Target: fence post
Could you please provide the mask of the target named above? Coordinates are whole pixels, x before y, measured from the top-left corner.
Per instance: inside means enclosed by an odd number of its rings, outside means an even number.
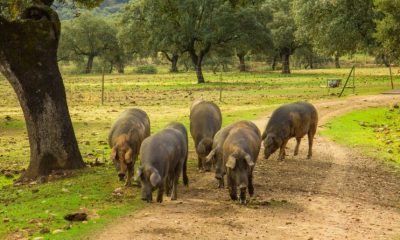
[[[104,85],[105,73],[105,69],[103,65],[102,72],[102,83],[101,92],[102,90],[101,97],[101,105],[104,105]]]

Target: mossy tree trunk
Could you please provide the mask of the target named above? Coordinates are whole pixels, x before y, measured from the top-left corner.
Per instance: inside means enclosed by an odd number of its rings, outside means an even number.
[[[49,7],[45,5],[39,5],[26,10],[21,20],[13,21],[8,21],[0,17],[0,71],[8,80],[16,93],[22,108],[27,127],[30,146],[30,165],[22,177],[26,179],[34,179],[40,176],[47,175],[53,170],[67,170],[83,168],[85,166],[80,153],[69,114],[64,86],[57,62],[57,50],[60,33],[60,22],[56,13]]]

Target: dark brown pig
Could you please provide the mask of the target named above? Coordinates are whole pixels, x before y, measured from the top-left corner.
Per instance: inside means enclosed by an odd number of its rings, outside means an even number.
[[[223,145],[231,130],[238,127],[249,128],[253,130],[256,134],[260,135],[260,132],[257,126],[253,122],[249,121],[240,121],[231,124],[219,130],[215,135],[213,139],[213,144],[212,149],[207,158],[207,163],[213,163],[215,166],[215,177],[219,183],[218,187],[223,189],[224,185],[224,176],[226,172],[225,167],[223,163]]]
[[[270,119],[262,136],[264,143],[264,155],[267,160],[279,147],[280,149],[278,160],[283,160],[285,157],[285,151],[286,145],[289,139],[295,137],[297,142],[294,153],[295,157],[298,154],[300,142],[303,136],[307,134],[309,146],[308,153],[308,158],[312,158],[312,151],[313,139],[317,129],[318,117],[317,111],[312,104],[304,102],[298,102],[290,104],[284,105],[274,111]]]
[[[246,127],[233,127],[231,130],[223,145],[223,156],[224,164],[226,168],[228,185],[230,196],[232,200],[237,200],[237,186],[240,190],[240,203],[245,204],[246,202],[246,189],[252,197],[254,193],[253,180],[253,172],[260,149],[261,143],[260,131],[257,132],[250,128]]]
[[[221,127],[222,122],[222,118],[221,113],[219,107],[215,104],[211,102],[203,101],[195,101],[191,108],[190,117],[190,132],[195,144],[196,152],[198,156],[198,166],[199,170],[204,171],[202,170],[210,171],[211,165],[206,163],[206,157],[210,152],[212,148],[213,142],[213,138],[216,133]]]
[[[181,173],[183,170],[183,182],[186,187],[188,184],[187,169],[188,147],[188,141],[187,132],[184,126],[179,123],[172,123],[163,130],[151,136],[143,141],[140,151],[141,161],[141,165],[138,171],[138,175],[141,182],[141,189],[142,199],[148,202],[152,202],[152,192],[158,187],[157,202],[162,202],[164,191],[165,189],[167,194],[171,193],[171,200],[177,200],[177,185]]]
[[[133,177],[134,165],[137,158],[142,141],[147,137],[150,136],[150,121],[146,113],[142,110],[133,108],[135,109],[128,109],[121,114],[112,126],[108,138],[109,147],[112,148],[111,154],[111,158],[116,168],[120,180],[122,181],[125,179],[125,175],[127,174],[125,186],[130,186],[132,177]]]

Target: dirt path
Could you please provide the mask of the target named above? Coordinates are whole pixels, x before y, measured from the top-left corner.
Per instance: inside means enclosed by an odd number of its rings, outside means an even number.
[[[241,206],[229,200],[227,189],[217,189],[212,173],[203,174],[190,172],[191,183],[189,188],[180,187],[178,201],[173,202],[168,200],[161,204],[152,204],[148,207],[120,220],[116,223],[93,237],[93,239],[220,239],[385,239],[400,238],[400,175],[397,170],[360,155],[355,151],[336,144],[318,135],[315,142],[314,155],[311,161],[306,160],[307,141],[303,141],[299,157],[292,157],[294,139],[290,143],[288,153],[290,154],[284,162],[278,162],[276,154],[268,162],[260,158],[255,169],[255,187],[256,195],[248,206]],[[344,100],[327,101],[316,104],[320,115],[320,127],[331,117],[342,114],[353,109],[385,105],[398,101],[398,96],[381,96],[355,97]],[[260,127],[264,127],[265,120],[256,121]]]

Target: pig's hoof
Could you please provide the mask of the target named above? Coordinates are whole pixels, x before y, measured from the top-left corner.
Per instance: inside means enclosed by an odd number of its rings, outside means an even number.
[[[245,199],[240,199],[240,204],[245,205],[247,205],[247,200]]]
[[[163,199],[157,199],[158,204],[159,203],[162,203],[163,201]]]
[[[312,155],[308,155],[307,158],[308,159],[310,160],[312,157]]]
[[[231,200],[235,201],[238,200],[238,197],[234,195],[230,195],[231,199]]]

